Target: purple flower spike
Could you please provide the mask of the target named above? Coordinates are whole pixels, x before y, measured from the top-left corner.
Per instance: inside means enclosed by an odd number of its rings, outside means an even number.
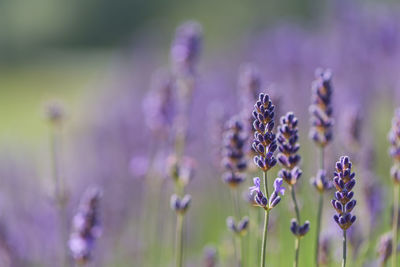
[[[314,142],[323,147],[325,147],[332,139],[332,127],[334,123],[332,116],[332,110],[331,97],[333,89],[331,81],[332,75],[329,70],[324,71],[319,68],[316,72],[316,80],[312,84],[312,103],[310,107],[311,121],[312,126],[310,132],[310,137]]]
[[[336,199],[331,200],[332,205],[337,213],[334,217],[335,222],[344,230],[346,230],[356,221],[356,217],[351,214],[352,211],[356,205],[356,200],[351,200],[354,194],[352,190],[355,184],[355,173],[351,171],[352,164],[347,156],[341,157],[339,162],[336,163],[336,172],[334,173],[335,177],[333,179],[337,190],[334,195]]]
[[[258,98],[254,106],[253,115],[254,122],[253,123],[253,127],[255,131],[254,135],[254,139],[252,145],[254,151],[257,155],[254,157],[254,161],[257,167],[258,167],[264,171],[267,171],[273,167],[274,167],[277,161],[274,156],[274,152],[277,150],[276,137],[273,133],[274,123],[274,106],[271,101],[268,95],[261,93]]]
[[[322,192],[327,191],[332,188],[332,184],[331,183],[328,179],[326,175],[326,171],[324,170],[319,170],[316,177],[312,178],[311,181],[311,182],[318,191],[322,193]],[[336,187],[340,186],[339,185],[339,179],[335,180],[334,178],[333,181]]]

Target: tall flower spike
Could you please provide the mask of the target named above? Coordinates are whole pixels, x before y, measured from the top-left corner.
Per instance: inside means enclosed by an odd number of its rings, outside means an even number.
[[[202,43],[202,29],[201,25],[197,22],[193,21],[189,21],[184,23],[178,27],[175,34],[175,38],[172,44],[171,51],[171,57],[175,68],[177,73],[181,75],[192,74],[199,57],[201,49]]]
[[[332,127],[334,122],[332,118],[332,110],[331,97],[333,89],[331,81],[332,75],[329,70],[324,71],[319,68],[316,72],[316,80],[312,84],[312,103],[310,107],[311,118],[311,122],[310,137],[314,142],[323,147],[325,147],[332,139]]]
[[[247,166],[247,162],[245,157],[244,146],[246,143],[246,136],[245,132],[244,127],[241,121],[234,117],[228,121],[227,125],[227,129],[224,134],[223,139],[223,165],[226,171],[223,175],[223,180],[231,186],[235,187],[242,183],[245,179],[244,171],[245,171]]]
[[[255,131],[254,136],[254,140],[252,144],[252,147],[257,154],[259,154],[254,157],[254,161],[257,166],[264,171],[267,171],[276,165],[277,161],[274,156],[274,152],[277,150],[276,138],[275,134],[272,132],[274,127],[274,110],[275,108],[267,94],[261,93],[254,107],[253,113],[252,113],[254,121],[253,124]]]
[[[92,252],[94,247],[95,241],[101,234],[101,228],[99,215],[100,201],[102,194],[98,188],[90,188],[85,193],[81,201],[78,211],[73,219],[72,227],[72,231],[69,242],[69,247],[73,258],[77,263],[84,264],[90,261]]]
[[[298,143],[298,129],[297,127],[298,121],[292,112],[288,112],[286,115],[281,118],[280,125],[278,128],[278,134],[277,139],[279,144],[278,148],[279,150],[278,159],[279,163],[283,166],[283,169],[279,172],[278,176],[282,178],[286,182],[290,185],[294,185],[301,176],[302,172],[300,168],[297,166],[300,161],[301,157],[297,153],[300,147]]]
[[[336,164],[336,171],[334,174],[333,182],[336,188],[335,197],[331,202],[333,207],[337,213],[334,217],[335,222],[342,228],[340,229],[346,230],[353,224],[356,219],[351,213],[356,204],[356,200],[353,199],[354,192],[352,190],[356,183],[355,178],[355,173],[351,171],[352,164],[347,156],[342,156]]]

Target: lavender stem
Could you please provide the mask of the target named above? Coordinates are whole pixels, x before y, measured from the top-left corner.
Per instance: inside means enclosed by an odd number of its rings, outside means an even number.
[[[177,214],[176,233],[176,247],[175,251],[176,255],[176,267],[182,267],[183,257],[183,227],[184,215],[179,213]]]
[[[264,221],[264,226],[262,243],[261,260],[261,267],[264,267],[265,265],[266,244],[267,240],[267,236],[269,219],[269,211],[266,210],[265,212]],[[263,174],[264,192],[265,192],[267,196],[269,196],[267,180],[267,171],[264,171]]]
[[[301,220],[300,219],[300,214],[296,198],[295,193],[293,186],[289,186],[289,188],[291,192],[292,198],[294,205],[296,216],[298,222],[300,225]],[[299,253],[300,247],[300,237],[297,236],[295,240],[295,258],[293,266],[296,267],[298,266]]]
[[[393,218],[392,233],[393,237],[392,246],[392,267],[396,267],[397,265],[397,240],[398,224],[398,220],[399,200],[399,190],[400,184],[395,182],[394,187],[394,205]]]
[[[317,267],[319,266],[319,247],[320,231],[322,214],[323,200],[323,194],[324,193],[320,192],[318,205],[317,222],[316,229],[317,233],[316,234],[316,243],[315,248],[316,246],[315,253],[315,263]],[[320,154],[321,152],[320,159],[320,169],[323,170],[324,170],[324,159],[325,161],[324,152],[324,147],[321,147]]]
[[[342,267],[345,267],[346,266],[347,250],[347,241],[346,230],[343,230],[343,254]]]

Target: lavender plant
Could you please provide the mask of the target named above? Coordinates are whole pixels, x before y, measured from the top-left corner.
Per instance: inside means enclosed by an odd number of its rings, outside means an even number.
[[[393,211],[392,234],[393,245],[392,248],[392,266],[395,267],[397,263],[397,253],[396,248],[397,250],[398,222],[399,199],[400,177],[400,107],[395,112],[392,122],[392,126],[391,130],[389,134],[389,140],[391,145],[390,150],[390,154],[394,162],[394,164],[391,170],[391,175],[393,180],[394,186],[394,191],[393,195],[394,199]]]
[[[392,238],[392,233],[387,233],[383,235],[382,235],[379,241],[378,247],[377,250],[379,257],[379,263],[381,267],[384,267],[392,254],[393,241]]]
[[[96,239],[100,237],[102,230],[100,220],[100,200],[102,196],[102,193],[100,189],[94,187],[86,190],[81,200],[78,210],[73,219],[72,226],[72,230],[68,244],[73,259],[77,266],[86,266],[91,261]]]
[[[300,155],[297,153],[300,148],[298,141],[298,121],[293,112],[288,112],[285,116],[281,117],[280,123],[278,130],[277,140],[279,144],[278,148],[279,148],[278,160],[282,167],[283,167],[277,175],[284,180],[288,185],[291,194],[296,216],[296,218],[292,219],[290,228],[295,237],[295,253],[294,266],[297,267],[299,260],[300,240],[309,230],[310,221],[306,221],[302,226],[301,221],[299,207],[296,198],[295,188],[294,187],[301,176],[302,172],[298,166],[301,159]]]
[[[254,186],[250,187],[250,192],[255,193],[255,202],[265,210],[263,235],[261,251],[261,267],[265,267],[265,260],[267,236],[268,228],[269,216],[271,209],[275,207],[281,200],[279,193],[283,195],[285,190],[282,186],[283,180],[280,178],[275,179],[273,193],[269,196],[267,177],[267,172],[276,165],[277,161],[274,156],[277,147],[275,134],[273,132],[274,124],[274,108],[275,108],[267,94],[261,93],[254,107],[253,114],[254,121],[253,126],[255,130],[254,139],[252,146],[257,154],[254,158],[254,162],[263,172],[263,192],[261,189],[261,182],[259,177],[253,178]]]
[[[234,116],[227,124],[227,128],[224,134],[223,141],[223,165],[227,171],[223,175],[223,180],[231,187],[232,199],[236,219],[240,218],[238,187],[245,179],[244,171],[246,170],[247,164],[246,157],[244,149],[247,139],[242,122]],[[246,232],[249,220],[246,216],[236,225],[235,221],[231,216],[227,220],[227,227],[236,235],[238,242],[238,248],[236,252],[236,256],[239,266],[242,266],[242,259],[241,255],[242,241],[241,237]]]
[[[332,139],[332,127],[334,122],[332,118],[332,109],[331,98],[333,89],[331,81],[332,75],[330,70],[316,69],[316,78],[312,84],[312,103],[310,107],[311,120],[310,137],[320,148],[320,169],[318,172],[317,179],[322,177],[325,169],[324,164],[324,149],[329,144]],[[328,188],[322,179],[317,180],[312,181],[317,187],[319,194],[316,228],[315,260],[316,266],[319,266],[318,258],[319,250],[319,240],[321,224],[323,201],[323,194]]]
[[[67,215],[66,211],[66,207],[68,200],[64,182],[61,176],[61,138],[63,125],[65,118],[65,113],[63,105],[58,102],[54,101],[47,104],[45,114],[49,123],[51,136],[50,140],[51,152],[51,160],[52,176],[54,184],[54,197],[58,212],[58,216],[60,228],[60,234],[62,243],[61,248],[62,265],[66,267],[67,261],[67,250],[66,245],[68,237]]]
[[[331,202],[332,206],[336,210],[337,214],[333,217],[335,221],[343,231],[343,254],[342,267],[346,267],[347,241],[346,232],[352,225],[356,221],[356,216],[352,215],[351,213],[353,209],[356,205],[356,200],[353,199],[354,193],[352,190],[356,184],[355,177],[355,173],[351,171],[352,164],[347,156],[342,156],[338,162],[336,162],[336,171],[334,174],[333,182],[336,188],[335,197]]]

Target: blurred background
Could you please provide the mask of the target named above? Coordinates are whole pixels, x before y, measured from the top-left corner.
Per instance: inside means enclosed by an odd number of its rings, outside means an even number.
[[[240,112],[238,77],[240,65],[251,61],[259,67],[264,89],[280,95],[279,116],[291,110],[299,116],[304,175],[298,190],[304,217],[312,221],[315,216],[314,190],[309,184],[309,178],[316,174],[315,147],[308,139],[310,88],[316,67],[330,67],[334,74],[335,143],[328,149],[327,162],[332,171],[337,158],[344,153],[358,154],[360,166],[365,154],[373,158],[367,165],[382,190],[380,219],[373,234],[359,233],[359,244],[370,239],[374,252],[378,236],[390,229],[391,196],[387,134],[395,106],[400,104],[400,87],[398,75],[400,68],[400,7],[396,1],[335,1],[331,0],[243,1],[181,1],[69,0],[0,0],[0,266],[58,266],[62,240],[55,201],[52,168],[52,125],[46,120],[45,107],[49,101],[60,101],[65,108],[65,120],[58,138],[58,170],[66,191],[66,211],[68,230],[82,194],[87,187],[95,185],[104,189],[101,209],[103,234],[95,249],[93,266],[173,266],[174,218],[168,203],[174,188],[161,167],[155,175],[163,180],[158,215],[144,215],[152,212],[143,189],[150,187],[143,177],[155,137],[144,120],[143,101],[151,87],[155,71],[170,68],[170,49],[176,27],[187,20],[196,20],[203,26],[204,40],[198,68],[188,136],[187,154],[195,159],[198,169],[188,190],[193,196],[193,204],[188,214],[186,253],[187,266],[204,266],[203,248],[209,244],[218,250],[220,266],[230,266],[230,236],[225,225],[225,218],[231,213],[228,188],[221,181],[221,171],[218,155],[218,127],[222,128],[227,118]],[[288,229],[292,212],[289,200],[284,200],[273,222],[272,244],[280,235],[281,241],[269,253],[271,266],[290,266],[293,256],[283,248],[292,245],[292,235]],[[355,107],[362,113],[361,148],[350,151],[342,136],[348,110]],[[339,238],[331,221],[332,209],[326,205],[324,232],[332,235],[332,261],[340,254]],[[304,239],[300,266],[311,266],[314,235],[312,225],[310,234]],[[142,233],[143,220],[157,221],[156,245],[150,247]],[[139,159],[144,171],[137,166],[130,168],[132,159]],[[157,254],[158,262],[152,261],[152,251]],[[356,241],[352,253],[359,249]],[[248,207],[243,200],[243,210]],[[360,192],[358,199],[365,195]]]

